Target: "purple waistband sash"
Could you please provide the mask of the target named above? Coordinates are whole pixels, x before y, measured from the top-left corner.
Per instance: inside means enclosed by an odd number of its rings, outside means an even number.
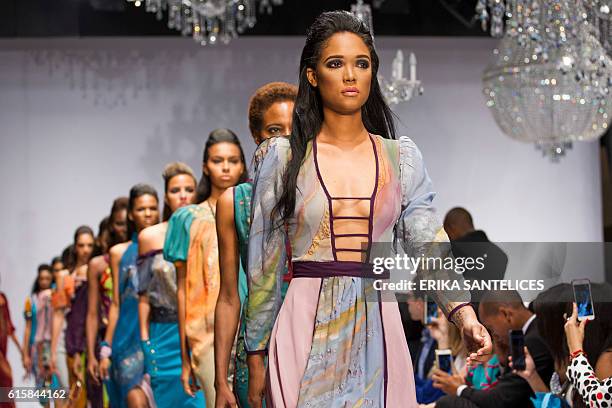
[[[340,277],[353,277],[373,279],[390,279],[390,274],[387,269],[381,273],[374,273],[372,264],[353,261],[330,261],[324,262],[304,261],[293,262],[292,266],[293,270],[293,278],[317,278]]]

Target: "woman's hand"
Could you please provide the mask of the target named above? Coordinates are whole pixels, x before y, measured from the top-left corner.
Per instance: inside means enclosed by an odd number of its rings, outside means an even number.
[[[185,393],[192,397],[194,397],[199,388],[197,385],[196,379],[194,375],[189,361],[183,361],[182,363],[181,380]]]
[[[573,311],[571,316],[567,320],[564,327],[568,346],[570,353],[573,353],[583,348],[585,326],[589,320],[585,319],[578,323],[578,316],[577,307],[576,303],[573,303]]]
[[[537,373],[534,361],[529,352],[527,348],[528,347],[524,347],[525,361],[525,369],[520,371],[513,368],[512,356],[508,356],[508,363],[513,373],[518,375],[522,378],[528,381]]]
[[[428,326],[431,336],[437,341],[439,349],[445,349],[449,348],[449,323],[445,316],[440,312],[438,317],[431,318],[431,322]]]
[[[49,364],[50,372],[53,373],[57,373],[57,367],[56,363],[57,359],[55,352],[51,352]]]
[[[73,365],[72,367],[73,373],[77,379],[78,379],[82,382],[84,382],[84,375],[83,371],[81,355],[78,353],[73,356]]]
[[[238,407],[236,399],[227,382],[222,383],[224,384],[216,384],[215,387],[216,391],[216,395],[215,408],[236,408]]]
[[[24,369],[26,373],[26,375],[29,375],[31,373],[32,369],[32,361],[29,355],[25,353],[23,353],[22,358],[22,364]]]
[[[249,405],[253,408],[261,408],[263,404],[263,399],[265,392],[265,380],[266,375],[263,355],[259,354],[253,354],[247,356],[248,369],[249,373],[248,399]]]
[[[492,351],[492,343],[491,338],[487,330],[478,320],[474,311],[471,307],[464,307],[455,313],[453,319],[456,323],[459,329],[467,351],[468,351],[467,364],[471,365],[475,363],[483,363],[488,360]]]
[[[87,369],[89,377],[90,378],[92,379],[95,385],[100,385],[99,367],[99,363],[97,359],[94,357],[90,356],[88,359],[88,365]]]
[[[458,387],[465,384],[465,380],[462,376],[455,373],[451,375],[439,369],[434,369],[432,377],[433,383],[433,387],[441,390],[448,395],[456,395]]]
[[[99,375],[102,381],[103,380],[108,380],[109,378],[109,369],[111,365],[111,361],[110,358],[105,358],[99,361]]]

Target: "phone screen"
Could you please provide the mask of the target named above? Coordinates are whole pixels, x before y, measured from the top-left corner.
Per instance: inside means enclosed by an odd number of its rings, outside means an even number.
[[[427,324],[431,323],[432,319],[433,318],[437,318],[438,316],[438,307],[436,303],[432,301],[427,301],[426,321],[426,325]]]
[[[525,366],[524,344],[524,333],[520,330],[512,330],[510,333],[510,341],[511,349],[512,363],[513,369],[520,371],[525,369],[526,365]]]
[[[438,363],[439,369],[449,374],[452,374],[452,356],[449,354],[438,354]]]
[[[578,317],[581,318],[594,315],[593,310],[593,306],[591,301],[591,297],[590,284],[586,283],[579,284],[575,284],[573,285],[575,297],[578,313]]]

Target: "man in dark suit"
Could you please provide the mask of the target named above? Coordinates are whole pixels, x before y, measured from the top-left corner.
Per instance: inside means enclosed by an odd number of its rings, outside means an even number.
[[[483,296],[480,306],[480,319],[494,337],[500,341],[505,341],[510,330],[522,330],[525,335],[525,344],[534,360],[537,372],[545,383],[548,384],[554,370],[554,362],[548,348],[538,332],[535,314],[525,307],[519,294],[515,291],[492,291]],[[499,379],[496,385],[486,390],[476,390],[464,384],[459,384],[455,376],[434,375],[434,386],[443,390],[448,394],[436,402],[436,408],[504,408],[533,407],[530,397],[534,395],[528,383],[517,375],[512,373],[510,368],[506,367],[505,371]]]
[[[481,270],[475,269],[467,270],[463,275],[464,279],[472,281],[500,280],[504,279],[508,258],[504,251],[495,244],[490,241],[484,231],[475,229],[473,223],[472,216],[466,209],[459,207],[455,207],[446,214],[444,221],[444,228],[451,242],[451,249],[455,258],[470,258],[472,259],[483,258],[484,268]],[[471,299],[477,312],[478,312],[478,304],[485,291],[473,290],[471,293]]]

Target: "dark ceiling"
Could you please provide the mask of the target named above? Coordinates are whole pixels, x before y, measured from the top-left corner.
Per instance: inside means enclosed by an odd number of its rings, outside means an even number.
[[[0,21],[0,37],[60,37],[178,35],[176,32],[167,28],[165,21],[158,21],[153,14],[145,12],[144,6],[138,7],[123,0],[2,0],[3,12]],[[447,36],[480,36],[484,35],[474,17],[474,7],[477,0],[385,0],[379,9],[374,9],[374,28],[376,35]],[[349,8],[357,0],[284,0],[284,5],[274,7],[272,15],[263,14],[258,16],[258,22],[254,28],[245,33],[245,35],[304,35],[306,28],[321,11]]]

